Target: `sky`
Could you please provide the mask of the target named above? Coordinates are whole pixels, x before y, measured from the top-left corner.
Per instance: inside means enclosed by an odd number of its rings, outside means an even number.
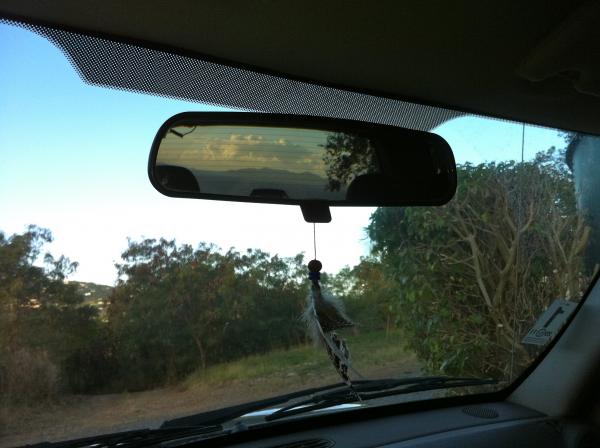
[[[154,190],[147,177],[147,160],[153,138],[164,121],[179,112],[221,110],[213,106],[85,85],[60,51],[45,39],[29,31],[5,24],[0,24],[0,213],[0,231],[8,235],[23,232],[28,224],[34,224],[51,230],[55,239],[47,248],[55,257],[62,254],[79,263],[79,268],[69,279],[112,285],[116,279],[115,263],[126,248],[128,239],[165,238],[196,245],[202,242],[214,243],[224,249],[259,248],[273,254],[289,257],[304,251],[312,259],[314,228],[303,220],[299,207],[167,198]],[[462,117],[446,123],[433,131],[448,140],[458,162],[480,163],[493,160],[520,160],[523,126],[516,123],[472,117]],[[369,252],[369,243],[364,230],[374,209],[337,207],[331,209],[332,223],[316,225],[317,256],[323,263],[325,272],[336,272],[345,265],[353,265]],[[524,159],[552,146],[565,146],[556,130],[525,125]]]

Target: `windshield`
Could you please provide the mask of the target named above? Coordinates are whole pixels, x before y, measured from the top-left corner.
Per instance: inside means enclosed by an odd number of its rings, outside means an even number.
[[[0,24],[0,155],[0,446],[69,439],[135,428],[155,427],[170,419],[343,381],[326,348],[314,343],[302,317],[311,288],[306,264],[315,257],[323,264],[320,281],[324,292],[342,301],[349,324],[337,333],[351,355],[350,380],[439,376],[494,379],[498,381],[387,397],[385,403],[498,390],[512,383],[556,335],[589,285],[599,258],[598,171],[600,167],[600,142],[594,137],[464,114],[431,129],[450,143],[458,165],[457,197],[444,207],[388,208],[332,208],[331,224],[306,224],[298,207],[166,198],[153,189],[147,177],[147,157],[156,131],[167,118],[184,111],[218,111],[224,108],[85,84],[60,51],[40,35],[6,24]],[[375,400],[360,405],[377,406]]]

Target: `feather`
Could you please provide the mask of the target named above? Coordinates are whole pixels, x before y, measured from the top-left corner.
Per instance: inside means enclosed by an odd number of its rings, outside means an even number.
[[[320,288],[312,294],[316,294],[314,304],[317,317],[324,332],[329,332],[348,327],[354,326],[354,324],[346,315],[342,302],[333,296],[322,292]]]
[[[355,326],[346,314],[342,302],[333,296],[322,291],[319,282],[318,271],[311,270],[311,290],[303,317],[308,327],[310,335],[314,342],[324,346],[337,372],[346,384],[353,389],[349,373],[350,371],[360,377],[362,376],[351,367],[350,354],[346,343],[335,330]]]
[[[338,336],[334,331],[330,335],[330,344],[326,344],[328,354],[334,365],[334,366],[346,384],[351,385],[351,382],[348,374],[350,355],[345,341]],[[338,352],[341,354],[337,357],[336,353],[331,350],[330,346],[336,347]]]

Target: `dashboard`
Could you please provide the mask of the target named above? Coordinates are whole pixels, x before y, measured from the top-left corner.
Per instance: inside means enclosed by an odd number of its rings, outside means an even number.
[[[228,436],[228,446],[243,448],[286,448],[375,447],[398,448],[417,447],[421,448],[480,447],[490,448],[505,447],[577,448],[600,447],[600,439],[592,430],[580,425],[560,421],[520,405],[502,402],[444,408],[355,422],[350,421],[332,426],[321,426],[317,419],[306,418],[301,431],[287,431],[283,435],[263,436],[259,430],[252,436],[253,429],[238,435],[254,439],[236,444],[236,434]],[[189,445],[189,441],[180,440],[162,444],[169,447]],[[220,443],[216,440],[205,440],[202,445],[224,445],[221,438]],[[306,422],[311,420],[320,427],[311,428]]]

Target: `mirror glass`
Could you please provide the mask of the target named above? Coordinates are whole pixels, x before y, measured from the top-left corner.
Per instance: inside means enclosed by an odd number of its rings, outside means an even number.
[[[166,190],[208,194],[280,200],[323,200],[334,202],[346,200],[349,186],[359,177],[380,172],[379,163],[374,146],[370,139],[354,133],[310,129],[245,125],[205,125],[199,126],[178,124],[168,129],[161,139],[156,157],[155,178]]]
[[[300,205],[307,219],[329,219],[328,206],[387,206],[442,205],[451,199],[456,189],[456,167],[450,146],[440,137],[431,133],[386,125],[331,118],[257,113],[189,112],[170,117],[159,129],[150,152],[148,171],[150,181],[159,192],[172,197]]]

